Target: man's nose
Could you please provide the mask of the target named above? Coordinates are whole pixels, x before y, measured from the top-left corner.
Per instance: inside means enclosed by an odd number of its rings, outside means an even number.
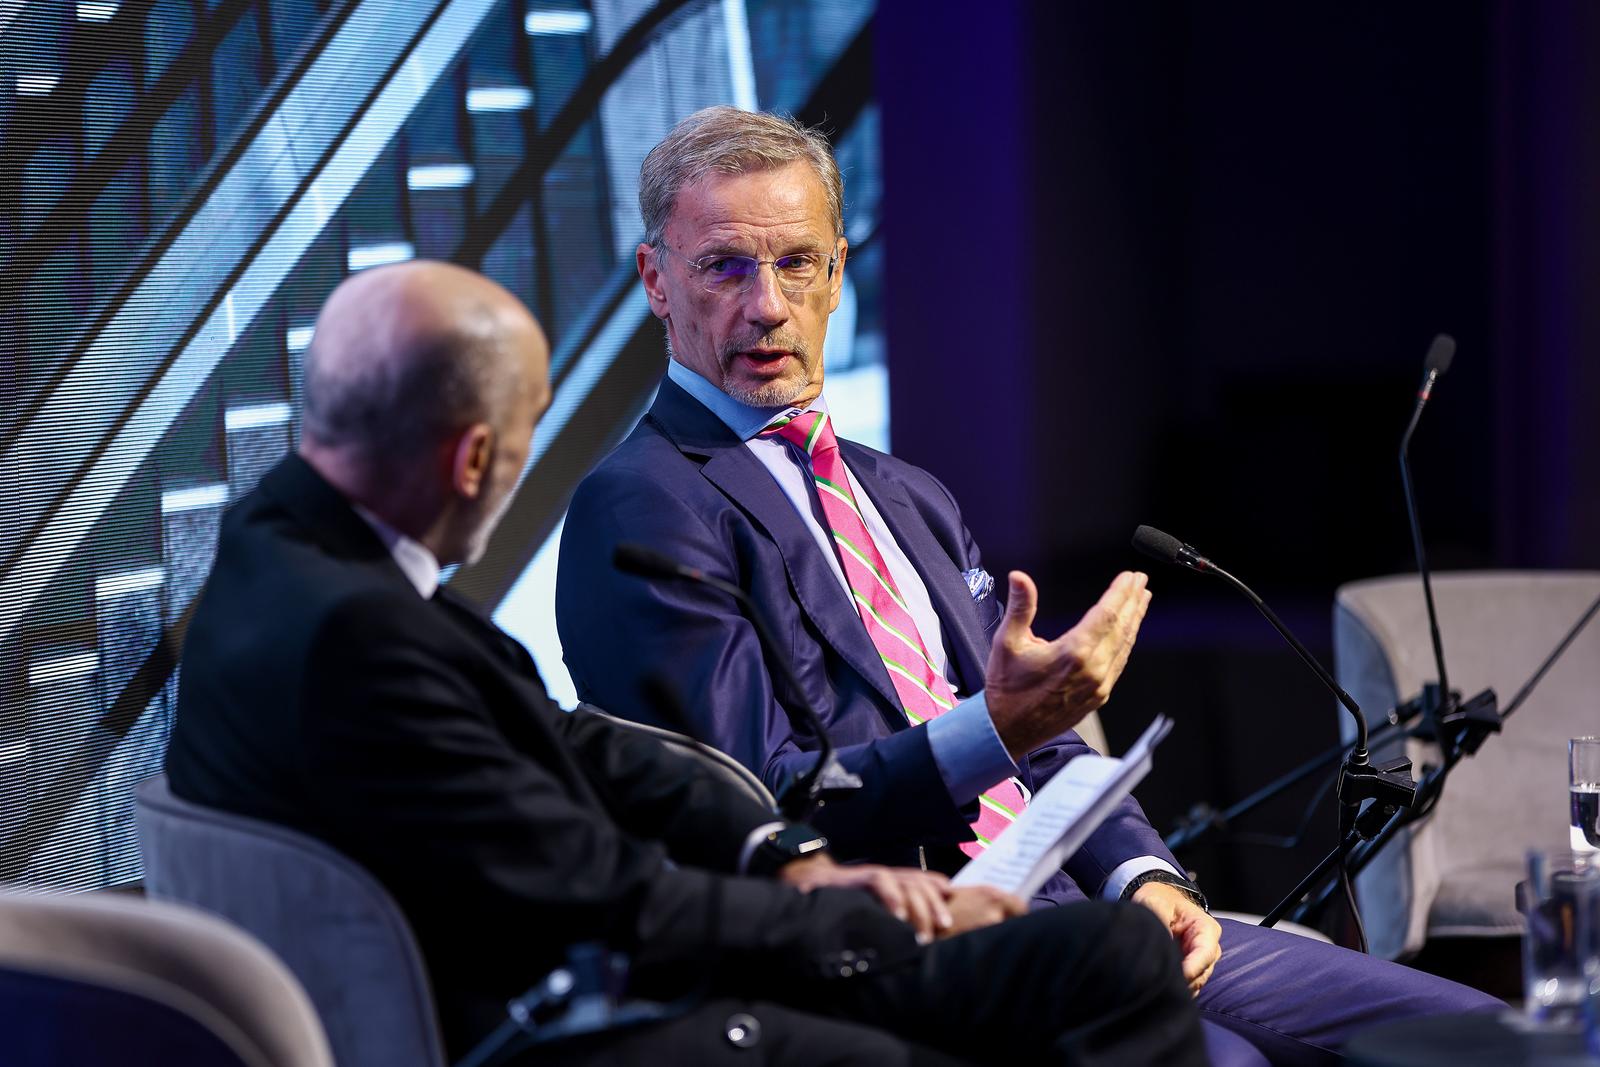
[[[744,295],[747,320],[768,326],[780,324],[790,317],[790,305],[787,295],[780,289],[774,265],[762,262],[758,267],[750,288]]]

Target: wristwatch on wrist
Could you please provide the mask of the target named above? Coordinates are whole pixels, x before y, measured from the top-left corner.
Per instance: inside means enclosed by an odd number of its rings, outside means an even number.
[[[757,875],[772,875],[788,862],[823,851],[828,843],[827,838],[814,829],[804,824],[795,823],[771,832],[757,844],[748,864],[748,872]]]
[[[1193,882],[1164,870],[1157,869],[1144,872],[1129,881],[1121,895],[1122,900],[1131,900],[1135,892],[1143,885],[1154,882],[1171,885],[1187,894],[1205,911],[1210,912],[1209,904],[1203,893]]]

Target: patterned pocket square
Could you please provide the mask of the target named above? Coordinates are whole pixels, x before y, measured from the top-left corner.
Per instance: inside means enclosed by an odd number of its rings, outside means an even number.
[[[990,596],[994,585],[994,579],[989,573],[981,568],[973,568],[962,573],[974,602],[981,603]]]

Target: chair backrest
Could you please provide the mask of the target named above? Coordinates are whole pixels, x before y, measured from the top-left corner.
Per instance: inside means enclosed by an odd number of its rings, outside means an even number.
[[[1567,847],[1566,739],[1597,732],[1600,716],[1600,624],[1591,624],[1496,735],[1452,772],[1437,808],[1406,840],[1396,840],[1359,883],[1372,951],[1390,956],[1417,949],[1428,935],[1513,934],[1522,929],[1512,894],[1528,847]],[[1440,573],[1434,577],[1434,592],[1451,686],[1467,697],[1493,686],[1503,708],[1600,592],[1600,572],[1485,572]],[[1437,676],[1420,582],[1415,574],[1353,582],[1338,589],[1334,613],[1336,675],[1373,721]],[[1407,751],[1415,763],[1438,762],[1437,747],[1409,741]],[[1353,730],[1342,711],[1339,717],[1348,741]]]
[[[190,803],[172,795],[164,775],[146,780],[137,789],[137,818],[147,892],[153,897],[177,900],[215,912],[245,928],[274,950],[303,984],[317,1010],[339,1067],[406,1064],[435,1067],[446,1062],[426,970],[407,922],[390,895],[368,872],[327,845],[284,827]]]
[[[775,811],[777,807],[775,799],[759,777],[732,757],[687,735],[617,717],[593,705],[584,703],[579,707],[586,712],[603,716],[618,725],[662,741],[675,750],[695,758],[710,772],[744,792],[758,802]]]
[[[0,892],[0,1037],[6,1063],[180,1063],[188,1067],[332,1067],[333,1059],[314,1009],[305,992],[279,960],[249,935],[211,916],[189,908],[120,895]]]

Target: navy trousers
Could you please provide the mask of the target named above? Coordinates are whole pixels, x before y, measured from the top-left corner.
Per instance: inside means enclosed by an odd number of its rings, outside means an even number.
[[[1476,990],[1400,965],[1293,934],[1222,919],[1221,959],[1198,1000],[1206,1033],[1207,1048],[1215,1067],[1258,1067],[1262,1064],[1323,1065],[1341,1062],[1337,1052],[1354,1033],[1374,1023],[1411,1016],[1505,1009],[1506,1004]]]

